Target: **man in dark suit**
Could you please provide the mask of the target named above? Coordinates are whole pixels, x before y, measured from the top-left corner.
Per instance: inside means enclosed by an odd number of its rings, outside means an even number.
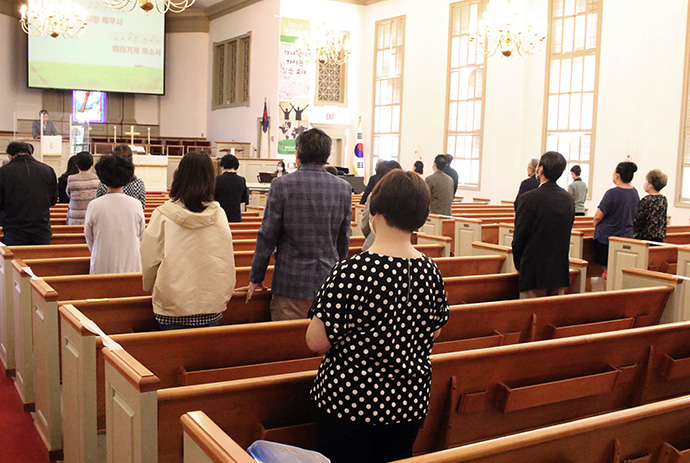
[[[572,196],[556,184],[557,179],[561,176],[566,166],[566,159],[558,152],[547,152],[540,159],[536,175],[540,182],[539,187],[522,195],[517,209],[512,247],[515,266],[519,273],[519,289],[521,298],[545,296],[563,293],[565,287],[569,287],[569,253],[571,232],[574,220],[574,201]]]
[[[521,195],[538,187],[540,183],[536,175],[536,171],[539,160],[534,158],[529,161],[527,168],[528,178],[522,181],[520,185],[518,193],[514,202],[514,209],[517,211],[518,202]]]
[[[449,154],[445,154],[446,160],[447,160],[447,164],[443,171],[449,176],[450,176],[453,181],[453,189],[454,187],[453,193],[455,197],[455,193],[456,194],[459,182],[459,176],[457,171],[451,165],[453,161],[453,156]]]
[[[39,113],[39,120],[32,123],[32,135],[34,139],[40,138],[41,134],[41,125],[43,125],[43,135],[50,136],[55,136],[59,134],[55,125],[54,122],[48,120],[50,114],[45,110],[41,110]]]
[[[229,222],[241,222],[242,203],[246,208],[249,198],[245,178],[238,175],[239,161],[233,154],[227,154],[220,159],[220,166],[223,170],[222,174],[216,178],[215,198],[220,204],[226,213]]]

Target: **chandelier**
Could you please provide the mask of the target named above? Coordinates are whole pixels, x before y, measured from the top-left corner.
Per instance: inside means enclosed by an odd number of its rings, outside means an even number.
[[[76,38],[81,36],[87,24],[86,18],[88,13],[79,5],[71,0],[28,0],[27,4],[21,6],[20,12],[21,16],[20,20],[22,28],[26,34],[37,36],[49,36],[55,38],[62,36],[68,38]]]
[[[297,43],[300,54],[303,58],[309,61],[317,61],[322,64],[342,65],[348,61],[350,56],[349,41],[342,33],[336,33],[329,30],[325,32],[317,32],[315,38],[311,40],[300,39]]]
[[[155,8],[162,14],[169,12],[176,13],[182,12],[191,6],[192,6],[195,0],[112,0],[103,0],[105,4],[116,9],[121,9],[131,11],[138,5],[143,10],[147,13]]]
[[[484,54],[491,56],[499,51],[506,57],[510,57],[516,52],[521,56],[534,54],[540,51],[540,44],[546,39],[546,35],[536,27],[533,21],[528,21],[525,17],[524,8],[521,8],[518,0],[492,0],[488,5],[481,21],[478,26],[478,32],[470,38],[477,41]]]

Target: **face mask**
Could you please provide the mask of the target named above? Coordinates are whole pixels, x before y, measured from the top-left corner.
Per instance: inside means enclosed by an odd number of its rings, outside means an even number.
[[[374,222],[375,216],[369,219],[369,226],[372,233],[376,234],[375,225],[374,227]]]
[[[283,167],[277,167],[277,171],[280,172],[282,172],[283,171]]]

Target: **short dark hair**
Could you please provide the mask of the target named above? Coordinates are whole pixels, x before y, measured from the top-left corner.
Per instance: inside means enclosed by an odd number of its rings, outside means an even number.
[[[39,116],[48,115],[49,115],[49,112],[47,110],[43,109],[39,111]]]
[[[134,165],[124,157],[110,154],[101,157],[99,161],[95,164],[95,169],[100,181],[109,188],[119,188],[124,186],[131,182],[134,176]]]
[[[445,154],[446,159],[447,163],[447,165],[451,165],[454,159],[452,155],[448,154]]]
[[[376,166],[376,175],[378,181],[389,172],[394,169],[402,169],[401,165],[397,161],[391,160],[383,160],[378,162]]]
[[[424,164],[421,160],[417,160],[414,164],[414,172],[415,172],[421,175],[424,173]]]
[[[424,180],[414,172],[395,169],[386,174],[383,178],[379,180],[372,192],[369,206],[371,215],[382,214],[388,225],[401,230],[412,232],[423,226],[429,214],[430,198],[430,191]]]
[[[88,171],[93,165],[93,158],[92,154],[87,151],[82,151],[75,155],[75,163],[79,170],[84,171]]]
[[[302,164],[311,164],[324,165],[327,163],[331,150],[331,138],[322,130],[314,128],[301,133],[296,140],[296,148],[299,159]]]
[[[235,156],[231,154],[226,154],[221,158],[220,162],[220,166],[225,169],[233,169],[237,170],[239,167],[239,162],[236,156]]]
[[[439,170],[444,170],[445,168],[448,164],[447,159],[445,154],[440,154],[435,157],[434,162],[436,164],[436,168]]]
[[[133,158],[133,154],[131,148],[126,144],[117,144],[113,149],[111,153],[115,155],[121,156],[124,157],[131,162],[132,162]]]
[[[31,154],[32,152],[31,145],[25,142],[12,142],[7,145],[6,151],[8,155],[13,156],[20,154]]]
[[[561,176],[567,165],[567,162],[560,152],[550,151],[542,155],[539,161],[539,166],[543,166],[543,175],[550,181],[557,181]]]
[[[579,165],[575,165],[571,167],[570,172],[574,173],[578,178],[581,174],[581,168]]]
[[[661,191],[667,184],[668,180],[668,176],[659,169],[653,169],[647,173],[646,178],[647,182],[652,185],[653,189],[657,191]]]
[[[625,183],[629,183],[632,181],[634,174],[638,169],[635,163],[630,161],[625,161],[619,163],[616,168],[615,172],[618,173],[621,179]]]
[[[171,199],[183,202],[186,208],[193,212],[203,212],[206,208],[205,203],[213,201],[215,188],[215,173],[212,161],[208,154],[199,152],[188,152],[182,159],[177,169],[174,174],[170,193]]]

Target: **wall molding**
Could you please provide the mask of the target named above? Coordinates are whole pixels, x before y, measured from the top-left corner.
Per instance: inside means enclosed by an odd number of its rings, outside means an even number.
[[[20,15],[19,13],[20,5],[20,0],[0,0],[0,14],[2,14],[13,17],[19,19]]]
[[[224,0],[216,4],[205,9],[204,12],[208,16],[209,20],[213,20],[249,6],[259,2],[262,0]]]
[[[210,22],[209,18],[204,10],[200,10],[188,9],[181,13],[169,14],[166,15],[165,33],[182,33],[197,32],[208,33]]]

